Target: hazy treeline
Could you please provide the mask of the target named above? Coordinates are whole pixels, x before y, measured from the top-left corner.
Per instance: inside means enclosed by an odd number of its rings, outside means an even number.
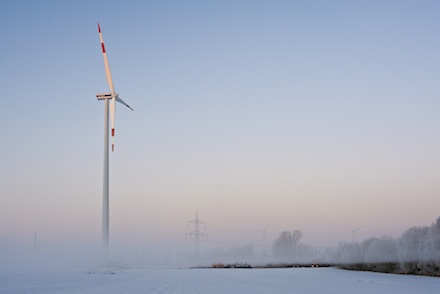
[[[343,265],[347,268],[405,273],[428,274],[440,275],[440,216],[435,222],[429,226],[419,227],[413,227],[405,231],[400,237],[396,238],[388,236],[374,237],[366,239],[361,242],[342,242],[335,248],[328,248],[321,250],[300,242],[302,235],[300,230],[286,231],[282,232],[274,242],[272,246],[273,257],[280,262],[301,263],[307,262],[314,263],[329,263]]]
[[[415,264],[421,266],[440,267],[440,216],[433,225],[422,227],[413,227],[407,230],[398,238],[387,236],[369,238],[359,242],[341,242],[337,247],[329,247],[324,249],[308,245],[302,242],[303,233],[299,230],[282,231],[272,244],[271,250],[263,253],[256,251],[252,245],[236,246],[232,247],[228,250],[214,249],[204,254],[203,260],[217,262],[245,262],[254,264],[271,263],[298,263],[305,264],[309,263],[344,264],[367,264],[390,263],[404,271],[406,267],[411,267]]]
[[[353,262],[379,262],[396,261],[400,262],[431,261],[440,261],[440,216],[435,222],[429,226],[419,227],[413,227],[405,231],[400,237],[396,238],[385,236],[377,238],[376,237],[367,239],[359,243],[340,243],[338,248],[333,253],[333,260],[344,263]]]

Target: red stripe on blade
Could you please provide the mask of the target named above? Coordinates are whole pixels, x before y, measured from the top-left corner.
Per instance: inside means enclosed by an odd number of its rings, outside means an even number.
[[[104,43],[101,43],[102,47],[102,52],[105,53],[106,53]]]

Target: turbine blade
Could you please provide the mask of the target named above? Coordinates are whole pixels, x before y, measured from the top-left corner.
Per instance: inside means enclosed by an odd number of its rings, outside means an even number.
[[[109,65],[106,53],[106,51],[102,35],[101,29],[99,23],[98,24],[98,31],[103,55],[105,68],[107,81],[111,90],[112,94],[115,94],[113,82]]]
[[[106,78],[111,91],[112,99],[111,97],[110,108],[111,129],[112,143],[112,152],[114,152],[114,146],[115,126],[115,122],[116,100],[118,96],[118,95],[115,91],[111,73],[104,43],[102,33],[99,22],[98,24],[98,30],[103,56],[106,74]]]
[[[111,91],[110,112],[111,125],[112,147],[112,153],[114,150],[115,124],[116,106],[116,101],[117,101],[123,104],[129,108],[133,111],[133,109],[121,99],[120,99],[118,94],[115,91],[111,73],[109,64],[103,39],[102,33],[99,22],[98,24],[98,31],[101,45],[105,68],[106,74],[106,78]]]
[[[116,98],[116,102],[117,101],[124,105],[133,111],[135,111],[127,104],[118,96]]]

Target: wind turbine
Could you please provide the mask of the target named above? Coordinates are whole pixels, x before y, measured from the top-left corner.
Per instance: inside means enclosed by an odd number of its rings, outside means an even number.
[[[352,239],[354,243],[355,237],[355,232],[360,230],[361,228],[362,230],[362,226],[355,229],[352,228],[346,225],[346,226],[352,233]]]
[[[104,119],[104,159],[103,182],[103,201],[102,224],[102,243],[107,249],[109,245],[109,99],[110,101],[110,108],[112,143],[112,152],[114,152],[115,121],[116,101],[123,104],[132,110],[134,110],[123,101],[115,91],[104,43],[100,26],[98,22],[98,31],[102,50],[107,81],[111,92],[99,93],[96,96],[98,100],[105,100]]]
[[[270,225],[270,223],[268,223],[264,230],[257,230],[257,231],[262,233],[262,253],[263,257],[265,255],[266,245],[267,236],[266,233],[267,230]]]
[[[269,226],[270,226],[270,222],[269,225],[268,223],[264,230],[257,230],[257,231],[262,233],[262,238],[263,242],[262,244],[264,248],[265,246],[265,241],[267,238],[266,232]]]

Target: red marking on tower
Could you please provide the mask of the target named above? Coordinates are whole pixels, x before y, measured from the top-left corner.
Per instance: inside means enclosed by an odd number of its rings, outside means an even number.
[[[112,152],[114,152],[114,144],[112,144]]]
[[[115,130],[116,129],[112,128],[112,136],[114,137]]]

